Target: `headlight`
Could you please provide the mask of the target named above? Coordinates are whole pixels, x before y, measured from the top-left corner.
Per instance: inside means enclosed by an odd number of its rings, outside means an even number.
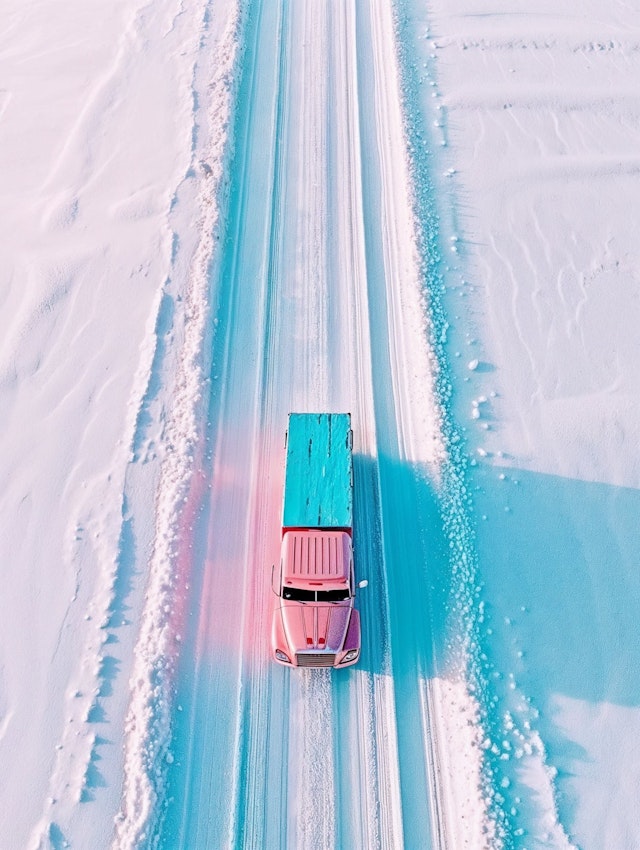
[[[274,653],[277,659],[283,662],[288,663],[290,664],[291,662],[289,658],[284,652],[279,649],[276,649]]]
[[[348,651],[340,663],[346,663],[354,660],[358,657],[360,650],[358,649],[353,649]]]

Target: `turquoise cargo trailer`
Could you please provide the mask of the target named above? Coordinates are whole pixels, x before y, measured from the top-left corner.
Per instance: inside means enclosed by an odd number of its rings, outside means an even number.
[[[349,413],[290,413],[288,425],[282,531],[295,528],[339,529],[351,533],[353,522],[353,469],[351,417]]]

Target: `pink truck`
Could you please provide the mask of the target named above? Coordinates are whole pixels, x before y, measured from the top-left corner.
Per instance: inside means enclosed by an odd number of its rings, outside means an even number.
[[[352,434],[349,414],[293,414],[289,416],[283,512],[281,555],[279,567],[272,567],[272,588],[276,598],[273,615],[271,643],[273,659],[284,666],[302,667],[345,667],[355,664],[359,659],[361,642],[359,613],[354,606],[355,590],[352,537],[353,494]]]

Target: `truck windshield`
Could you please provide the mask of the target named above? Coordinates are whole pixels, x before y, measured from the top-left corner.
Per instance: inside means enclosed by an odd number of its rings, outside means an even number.
[[[317,601],[336,602],[343,601],[349,598],[349,592],[347,588],[342,588],[340,589],[321,591],[317,591]]]
[[[322,591],[316,591],[288,586],[283,587],[283,598],[287,600],[306,602],[337,602],[349,599],[350,594],[348,588],[344,588]]]
[[[283,598],[290,600],[307,602],[308,601],[315,601],[315,591],[293,587],[289,587],[285,586],[283,589]]]

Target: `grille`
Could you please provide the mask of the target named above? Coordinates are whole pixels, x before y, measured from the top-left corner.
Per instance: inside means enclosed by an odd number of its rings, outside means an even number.
[[[335,654],[319,653],[296,653],[296,659],[297,665],[301,667],[309,667],[313,668],[322,667],[333,667],[335,662]]]

